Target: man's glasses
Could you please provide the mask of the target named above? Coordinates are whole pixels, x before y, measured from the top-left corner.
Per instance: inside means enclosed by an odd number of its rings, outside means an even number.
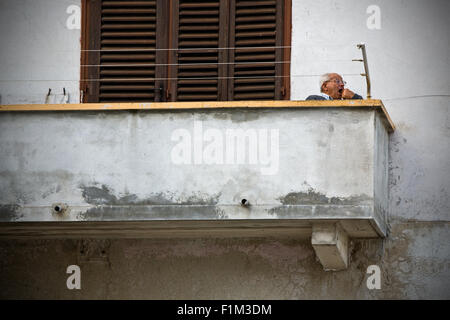
[[[348,83],[345,81],[343,81],[335,79],[334,80],[330,80],[327,82],[333,82],[339,85],[340,84],[342,83],[344,86]]]

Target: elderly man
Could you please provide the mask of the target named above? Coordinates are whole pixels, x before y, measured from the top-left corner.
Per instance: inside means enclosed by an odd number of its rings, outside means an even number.
[[[320,76],[320,83],[321,95],[311,95],[306,98],[306,100],[329,100],[352,99],[363,99],[362,97],[348,89],[344,88],[346,83],[339,74],[335,73],[328,73]]]

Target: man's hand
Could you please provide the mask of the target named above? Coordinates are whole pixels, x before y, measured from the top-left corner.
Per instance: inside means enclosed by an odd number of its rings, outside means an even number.
[[[342,99],[352,99],[355,94],[355,93],[348,89],[344,89],[342,95]]]

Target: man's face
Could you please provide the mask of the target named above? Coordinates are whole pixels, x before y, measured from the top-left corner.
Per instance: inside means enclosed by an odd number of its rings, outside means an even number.
[[[338,74],[331,74],[330,76],[330,80],[324,83],[322,87],[323,92],[328,95],[334,99],[341,99],[344,88],[344,83],[342,77]]]

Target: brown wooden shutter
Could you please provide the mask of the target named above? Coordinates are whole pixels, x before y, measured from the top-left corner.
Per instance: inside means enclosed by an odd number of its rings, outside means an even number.
[[[83,8],[82,12],[83,16],[82,20],[84,23],[82,27],[82,48],[83,50],[81,56],[81,74],[80,89],[85,93],[82,102],[94,103],[98,101],[99,87],[99,83],[97,80],[99,77],[100,51],[101,27],[101,0],[85,0],[82,2]]]
[[[229,58],[232,63],[229,67],[230,78],[228,88],[229,95],[232,100],[261,100],[282,99],[283,49],[283,0],[262,0],[258,1],[232,0],[230,20],[230,47],[235,47],[235,50],[230,50]]]
[[[214,0],[173,0],[173,30],[172,47],[178,49],[172,51],[169,61],[171,65],[170,71],[171,101],[199,101],[226,100],[226,77],[227,68],[225,63],[227,59],[227,51],[219,48],[227,47],[228,29],[228,1]]]
[[[143,0],[139,1],[121,0],[88,0],[88,12],[90,21],[89,28],[89,50],[102,50],[89,52],[88,67],[90,80],[88,86],[88,92],[89,102],[120,102],[159,101],[162,84],[154,82],[157,75],[155,64],[164,62],[164,55],[158,55],[157,48],[167,43],[157,35],[157,20],[158,12],[157,7],[163,0]],[[161,29],[158,34],[163,34]],[[162,9],[158,13],[162,15]]]
[[[82,0],[83,14],[82,47],[83,51],[81,77],[89,81],[81,81],[80,87],[85,93],[84,102],[190,101],[227,100],[289,99],[289,65],[282,62],[290,60],[290,51],[280,47],[290,45],[290,12],[291,0],[143,0],[139,1],[123,0]]]

